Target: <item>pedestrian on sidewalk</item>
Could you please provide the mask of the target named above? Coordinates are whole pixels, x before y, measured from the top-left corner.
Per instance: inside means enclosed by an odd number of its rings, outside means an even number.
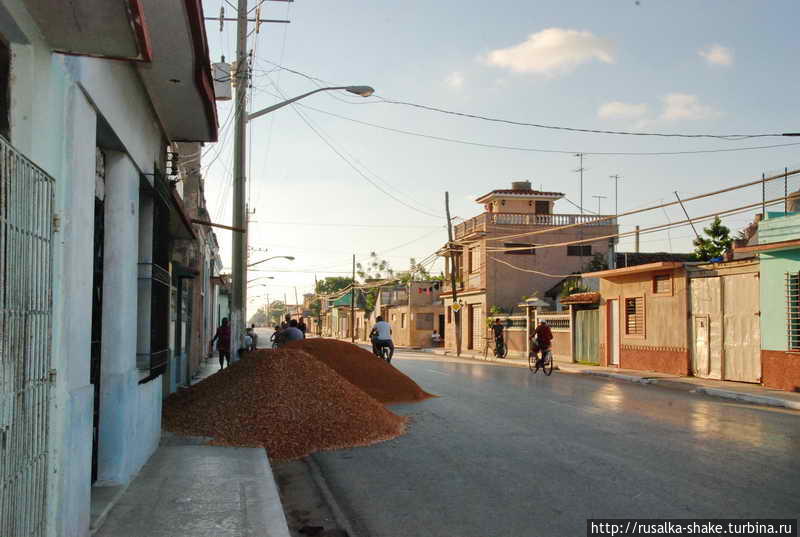
[[[225,360],[230,367],[230,346],[231,342],[229,321],[227,317],[222,319],[222,325],[217,330],[210,343],[213,347],[214,342],[217,341],[217,347],[220,363],[220,369],[224,369]]]

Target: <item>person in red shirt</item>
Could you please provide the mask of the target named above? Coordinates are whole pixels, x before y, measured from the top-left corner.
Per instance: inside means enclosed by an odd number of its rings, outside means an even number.
[[[540,320],[532,338],[534,340],[533,351],[542,353],[542,357],[544,356],[544,352],[550,349],[553,336],[551,330],[544,319]]]
[[[210,344],[213,346],[214,342],[217,341],[217,348],[219,355],[220,365],[220,369],[224,368],[225,361],[227,360],[227,365],[230,366],[230,352],[231,336],[229,322],[227,318],[222,318],[222,325],[217,330],[214,337],[212,339]]]

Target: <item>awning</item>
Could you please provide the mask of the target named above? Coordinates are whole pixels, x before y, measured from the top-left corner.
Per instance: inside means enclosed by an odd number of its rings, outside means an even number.
[[[143,12],[141,0],[74,0],[53,2],[52,0],[27,0],[25,4],[49,44],[54,51],[68,54],[127,60],[150,61],[152,56],[149,39],[149,33]]]
[[[585,273],[580,276],[585,277],[594,277],[606,279],[633,274],[665,270],[671,270],[681,268],[685,265],[681,262],[656,262],[628,267]]]

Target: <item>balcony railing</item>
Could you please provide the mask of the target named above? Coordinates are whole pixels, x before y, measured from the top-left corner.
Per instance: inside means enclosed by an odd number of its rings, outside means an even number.
[[[596,215],[554,214],[510,213],[483,213],[455,226],[455,237],[460,238],[475,232],[485,232],[489,226],[499,225],[520,226],[561,226],[575,224],[585,224],[591,226],[616,226],[616,218],[610,215]]]

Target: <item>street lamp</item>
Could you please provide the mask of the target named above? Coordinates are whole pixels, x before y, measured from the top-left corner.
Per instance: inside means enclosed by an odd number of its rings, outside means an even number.
[[[246,265],[248,268],[270,260],[275,259],[281,258],[286,259],[290,261],[294,261],[296,259],[292,256],[274,256],[256,262],[251,264]]]
[[[366,98],[374,93],[374,88],[367,86],[340,86],[319,88],[252,113],[247,114],[246,105],[247,89],[249,85],[249,75],[246,67],[236,71],[237,83],[235,117],[233,192],[233,226],[245,232],[234,234],[233,241],[232,267],[233,285],[231,300],[232,334],[242,334],[243,322],[247,301],[247,225],[245,196],[246,174],[246,128],[247,122],[314,94],[324,91],[343,90]],[[239,16],[237,31],[237,66],[247,66],[247,0],[238,0]],[[258,265],[261,261],[248,266]],[[294,259],[284,255],[288,259]]]
[[[248,281],[248,285],[249,284],[260,279],[274,279],[274,277],[272,276],[260,276]]]
[[[285,106],[293,103],[310,95],[324,91],[340,90],[344,90],[363,97],[369,97],[374,93],[374,89],[369,86],[338,86],[336,87],[329,87],[319,88],[293,98],[252,113],[247,115],[247,121],[250,121],[256,118],[274,111]]]

